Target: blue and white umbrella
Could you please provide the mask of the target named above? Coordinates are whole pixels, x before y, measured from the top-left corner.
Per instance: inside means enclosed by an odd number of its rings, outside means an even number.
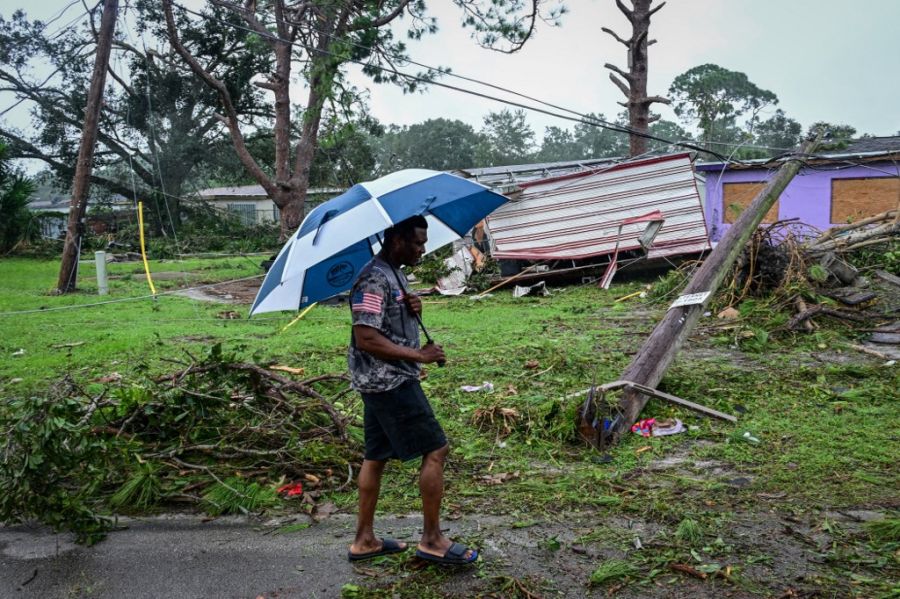
[[[412,216],[423,215],[429,223],[426,254],[464,235],[480,221],[508,199],[475,182],[445,173],[421,169],[410,169],[396,172],[373,181],[355,185],[343,194],[325,202],[313,209],[278,254],[261,286],[249,314],[286,310],[296,311],[315,302],[329,298],[349,289],[361,268],[379,251],[384,230]]]

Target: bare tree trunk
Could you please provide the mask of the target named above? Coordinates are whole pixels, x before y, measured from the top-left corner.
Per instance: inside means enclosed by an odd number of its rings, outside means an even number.
[[[321,73],[312,77],[306,112],[303,119],[300,138],[296,146],[294,173],[290,181],[291,185],[290,190],[292,195],[282,212],[282,227],[292,231],[300,225],[309,187],[311,168],[318,145],[318,137],[325,97],[321,90],[330,88],[335,72],[329,61],[325,58],[321,67]]]
[[[652,15],[664,6],[665,2],[651,9],[652,0],[633,0],[633,10],[628,9],[620,0],[615,0],[620,10],[632,24],[632,35],[627,41],[606,27],[601,29],[628,48],[628,73],[609,63],[604,66],[611,71],[609,78],[626,95],[627,101],[619,103],[628,109],[630,127],[640,133],[649,133],[649,124],[660,118],[650,114],[650,104],[655,103],[669,104],[671,100],[658,96],[647,96],[648,55],[647,48],[657,40],[648,40],[649,27]],[[630,146],[629,155],[633,157],[647,152],[647,138],[634,134],[630,136]]]
[[[657,386],[680,348],[689,336],[709,301],[766,213],[801,167],[803,155],[810,153],[817,144],[818,140],[805,142],[797,157],[789,159],[729,229],[715,249],[705,261],[684,290],[683,295],[709,293],[701,302],[669,309],[665,316],[658,324],[620,378],[653,388]],[[610,431],[612,444],[629,430],[648,401],[648,397],[632,389],[626,389],[618,406],[622,415],[614,429]],[[589,423],[593,416],[586,414]]]
[[[85,111],[85,118],[73,184],[66,238],[63,250],[57,288],[58,293],[65,293],[75,290],[81,239],[83,235],[83,220],[86,209],[94,153],[98,131],[98,123],[118,8],[118,0],[105,0],[100,30],[98,36],[95,63]]]

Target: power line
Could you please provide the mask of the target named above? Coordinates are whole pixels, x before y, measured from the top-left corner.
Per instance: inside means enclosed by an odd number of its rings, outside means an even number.
[[[522,97],[529,98],[533,101],[578,115],[578,118],[484,93],[406,73],[393,68],[345,57],[324,49],[312,48],[298,42],[283,39],[271,33],[264,33],[251,28],[235,24],[213,16],[195,11],[174,2],[172,4],[193,15],[285,44],[302,48],[308,51],[329,55],[356,64],[373,68],[428,85],[433,85],[532,111],[563,119],[640,137],[713,155],[722,160],[728,160],[725,156],[712,150],[686,142],[676,142],[636,130],[628,126],[621,126],[565,108],[532,98],[518,92],[471,78],[466,79]],[[429,69],[444,73],[442,70],[425,66]],[[401,59],[411,63],[408,59]]]
[[[52,17],[47,21],[43,23],[43,27],[41,29],[41,34],[52,24],[58,20],[73,6],[81,2],[83,0],[74,0],[61,9]],[[85,11],[76,18],[81,18],[81,16],[87,15],[89,11]]]

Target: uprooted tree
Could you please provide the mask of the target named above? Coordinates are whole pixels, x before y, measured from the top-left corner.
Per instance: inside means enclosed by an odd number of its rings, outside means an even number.
[[[210,0],[211,4],[241,18],[243,28],[269,56],[269,66],[254,83],[273,94],[274,100],[274,165],[261,165],[247,149],[243,123],[227,79],[212,66],[203,64],[184,43],[183,37],[197,19],[210,20],[210,11],[188,13],[183,9],[178,13],[181,23],[177,22],[172,0],[162,0],[170,43],[195,74],[217,93],[222,113],[219,117],[228,130],[236,152],[244,168],[262,186],[281,211],[282,236],[286,236],[298,226],[302,218],[310,177],[310,170],[319,142],[319,129],[326,108],[338,114],[351,114],[362,102],[359,92],[347,83],[346,67],[353,62],[377,83],[394,83],[411,92],[440,74],[440,68],[411,75],[397,69],[406,64],[406,43],[394,39],[393,25],[406,15],[411,19],[407,34],[412,40],[437,30],[435,20],[427,16],[425,0],[389,0],[381,3],[356,0],[333,0],[300,3],[281,0],[263,3]],[[555,0],[452,0],[463,12],[463,25],[473,28],[473,35],[482,46],[514,53],[529,40],[539,19],[556,23],[564,10]],[[307,98],[298,124],[293,121],[291,107],[291,83],[298,74],[305,84]],[[555,5],[546,11],[543,6],[551,1]]]
[[[624,39],[606,26],[600,29],[627,47],[628,53],[628,73],[608,62],[604,66],[611,71],[609,78],[626,95],[627,101],[618,103],[628,109],[630,127],[640,133],[649,133],[649,124],[659,119],[660,115],[651,115],[650,106],[654,103],[670,104],[670,100],[664,97],[647,95],[648,60],[648,47],[657,42],[648,38],[651,17],[664,6],[665,1],[651,8],[653,0],[632,0],[633,9],[629,9],[621,0],[615,0],[619,9],[631,23],[632,33],[630,38]],[[640,135],[631,134],[630,139],[629,155],[633,157],[647,152],[648,140]]]

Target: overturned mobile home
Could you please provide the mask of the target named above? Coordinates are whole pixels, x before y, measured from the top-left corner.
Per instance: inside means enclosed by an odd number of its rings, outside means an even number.
[[[601,162],[579,165],[579,171],[559,174],[561,169],[546,169],[538,173],[529,172],[518,178],[515,170],[491,172],[472,171],[463,173],[504,191],[511,201],[493,213],[487,220],[487,232],[490,238],[492,257],[504,261],[557,262],[561,266],[574,265],[574,261],[590,260],[632,250],[645,250],[649,259],[696,253],[710,249],[708,233],[690,155],[682,153],[621,163]],[[652,214],[662,220],[661,227],[649,245],[645,233]]]

